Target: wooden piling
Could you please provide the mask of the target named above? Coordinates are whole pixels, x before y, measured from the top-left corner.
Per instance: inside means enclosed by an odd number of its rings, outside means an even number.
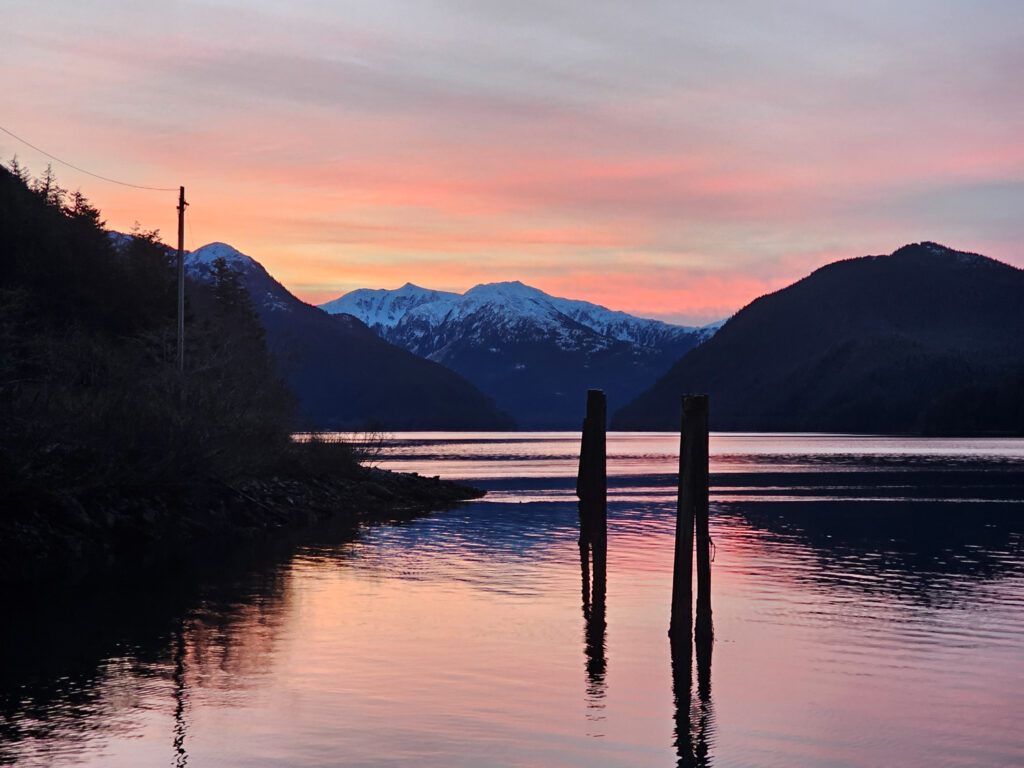
[[[593,603],[596,610],[603,611],[604,605],[606,577],[607,521],[606,432],[606,398],[602,390],[588,390],[586,416],[583,422],[579,468],[577,480],[577,493],[579,501],[581,567],[587,568],[588,561],[592,562],[593,572]]]
[[[582,424],[580,453],[577,479],[576,494],[579,499],[578,503],[579,525],[580,529],[579,542],[581,550],[581,556],[585,553],[589,570],[589,552],[591,537],[591,525],[590,510],[587,501],[590,497],[591,483],[590,478],[592,463],[590,455],[591,436],[591,430],[588,419],[585,417]]]
[[[709,443],[708,398],[704,395],[698,397],[693,417],[697,424],[695,428],[696,438],[694,449],[694,458],[695,532],[697,587],[695,637],[700,655],[702,643],[710,643],[713,634],[712,623],[711,584],[711,540],[709,530]]]
[[[579,500],[580,531],[579,548],[582,580],[583,612],[586,623],[586,651],[588,682],[588,697],[596,701],[603,700],[606,668],[605,645],[606,620],[605,615],[606,582],[607,520],[606,426],[606,399],[602,390],[589,390],[587,394],[586,416],[583,422],[577,489]]]
[[[607,536],[606,424],[606,398],[602,390],[589,390],[587,394],[587,411],[584,419],[577,487],[577,495],[580,501],[581,542],[586,542],[594,548],[604,548]]]
[[[680,438],[679,478],[672,601],[669,633],[673,638],[690,637],[693,625],[693,555],[696,531],[698,589],[698,625],[704,616],[710,621],[710,572],[708,522],[708,397],[704,395],[683,395]]]
[[[675,702],[677,766],[697,766],[707,764],[708,733],[712,719],[710,699],[711,681],[712,630],[710,586],[709,485],[708,397],[704,395],[683,395],[682,400],[677,518],[671,614],[669,631],[672,656],[673,690]],[[694,645],[696,649],[699,705],[696,722],[692,718],[692,664]],[[693,568],[695,543],[697,567],[697,612],[695,629],[693,622]]]

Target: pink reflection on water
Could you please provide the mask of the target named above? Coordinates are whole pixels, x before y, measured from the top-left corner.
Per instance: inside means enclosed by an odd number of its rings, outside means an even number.
[[[939,478],[988,451],[988,470],[1024,458],[1024,441],[911,441],[833,436],[712,436],[713,467],[725,467],[730,490],[712,501],[714,643],[710,665],[677,659],[675,674],[667,634],[674,528],[673,477],[677,448],[675,435],[611,435],[609,467],[617,466],[611,504],[605,627],[593,628],[582,608],[575,505],[563,495],[574,477],[578,434],[397,436],[386,461],[399,468],[456,477],[455,468],[475,469],[501,503],[486,500],[404,525],[369,529],[355,543],[308,545],[241,598],[193,606],[183,625],[188,703],[184,744],[194,765],[216,765],[659,766],[675,763],[681,751],[707,749],[712,766],[1020,765],[1024,749],[1016,724],[1024,705],[1024,584],[1019,517],[986,517],[988,504],[907,501],[893,476],[922,470],[941,457]],[[168,670],[141,671],[126,663],[116,682],[99,688],[102,702],[127,702],[137,725],[131,733],[97,729],[75,760],[103,766],[154,764],[169,751],[174,727]],[[872,486],[856,481],[886,473],[895,503],[881,504]],[[838,464],[845,479],[814,482]],[[901,517],[910,519],[913,539],[902,539]],[[823,487],[836,495],[800,495]]]

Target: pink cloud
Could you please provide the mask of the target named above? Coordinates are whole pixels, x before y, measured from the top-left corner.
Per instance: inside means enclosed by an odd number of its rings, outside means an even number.
[[[717,11],[696,40],[691,29],[645,28],[643,19],[601,27],[607,7],[522,30],[534,47],[508,47],[484,10],[459,17],[482,37],[429,15],[406,19],[374,6],[354,6],[345,14],[203,7],[187,18],[179,8],[140,5],[106,16],[68,5],[64,15],[15,9],[3,80],[10,107],[4,119],[49,150],[97,172],[138,183],[188,188],[188,244],[226,240],[259,259],[305,297],[320,297],[361,285],[420,284],[459,289],[494,279],[519,279],[556,293],[641,313],[714,319],[834,258],[890,251],[910,240],[931,239],[1023,264],[1024,240],[1017,203],[1024,180],[1024,154],[1013,72],[1021,60],[1013,25],[972,16],[963,36],[935,35],[959,16],[953,8],[886,27],[860,17],[872,35],[852,34],[829,15],[802,14],[799,39],[784,40],[777,16],[741,31]],[[116,230],[138,222],[173,238],[175,195],[120,189],[58,167],[62,182],[84,190]],[[48,161],[3,141],[6,157],[16,152],[38,172]]]

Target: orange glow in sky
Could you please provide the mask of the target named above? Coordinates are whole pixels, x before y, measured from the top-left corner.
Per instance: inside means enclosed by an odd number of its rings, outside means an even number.
[[[984,15],[965,2],[930,9],[890,8],[883,23],[870,8],[840,3],[785,3],[774,9],[654,2],[644,15],[575,1],[553,9],[436,4],[429,9],[399,0],[339,8],[317,2],[142,5],[128,9],[112,2],[32,4],[15,0],[0,34],[0,125],[82,168],[137,184],[188,189],[187,248],[222,240],[253,257],[302,299],[319,303],[360,287],[396,287],[408,281],[436,289],[463,291],[481,282],[517,279],[552,293],[642,315],[687,322],[715,320],[837,258],[883,253],[925,238],[1024,266],[1024,123],[1017,75],[1024,60],[1015,32],[1024,26],[1021,4],[996,2]],[[113,229],[159,228],[167,241],[175,234],[175,195],[118,187],[55,164],[60,182],[89,196]],[[41,173],[49,159],[1,133],[0,154]]]

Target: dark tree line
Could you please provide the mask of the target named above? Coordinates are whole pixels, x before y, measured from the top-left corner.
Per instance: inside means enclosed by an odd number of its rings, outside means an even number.
[[[82,194],[61,189],[51,169],[35,180],[14,160],[8,168],[0,168],[0,487],[11,495],[45,487],[46,491],[188,483],[255,473],[280,461],[290,444],[293,399],[277,377],[248,294],[226,264],[217,265],[212,286],[191,282],[186,287],[186,368],[183,374],[176,370],[176,254],[159,242],[159,232],[136,231],[126,237],[106,232],[100,213]]]
[[[930,435],[1024,435],[1024,369],[1014,372],[1001,379],[990,379],[974,382],[948,393],[934,401],[925,412],[923,432]]]

